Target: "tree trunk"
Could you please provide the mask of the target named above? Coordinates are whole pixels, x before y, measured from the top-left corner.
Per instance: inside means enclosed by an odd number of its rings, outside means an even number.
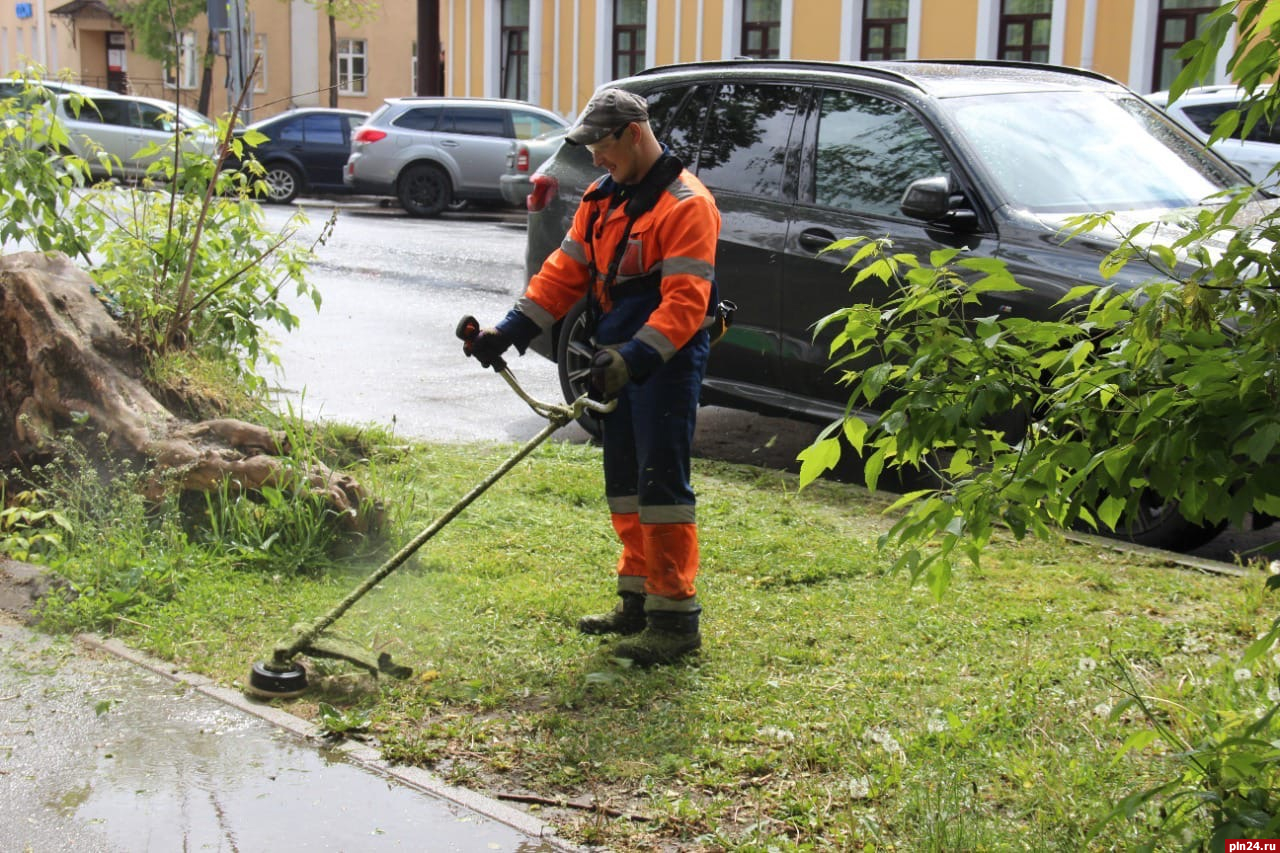
[[[203,66],[197,110],[208,116],[210,108],[214,63],[217,53],[217,34],[211,30],[208,35],[206,49],[202,59]]]
[[[330,79],[328,104],[332,108],[338,108],[339,80],[337,50],[337,36],[336,19],[333,14],[328,14],[329,54]]]
[[[174,415],[144,385],[139,361],[128,340],[91,291],[92,279],[61,253],[33,253],[0,256],[0,468],[27,464],[49,453],[52,436],[70,429],[74,435],[105,436],[110,452],[145,466],[147,497],[160,498],[167,489],[210,491],[226,482],[250,492],[265,486],[306,489],[325,495],[341,516],[344,529],[365,532],[378,524],[378,509],[362,487],[351,478],[316,462],[303,471],[294,468],[285,434],[232,418],[193,422]]]

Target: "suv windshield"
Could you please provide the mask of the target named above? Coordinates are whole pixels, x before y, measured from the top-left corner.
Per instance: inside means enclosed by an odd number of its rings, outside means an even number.
[[[1198,204],[1211,194],[1242,184],[1239,176],[1222,169],[1193,144],[1175,132],[1158,113],[1135,97],[1095,92],[1040,92],[1032,94],[962,97],[943,101],[1010,204],[1038,213],[1066,213],[1180,207]]]

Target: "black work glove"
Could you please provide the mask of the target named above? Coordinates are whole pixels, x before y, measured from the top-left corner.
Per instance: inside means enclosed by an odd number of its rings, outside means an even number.
[[[467,355],[475,357],[483,367],[490,368],[501,361],[501,357],[512,344],[512,339],[505,333],[495,328],[486,328],[480,330],[472,339],[464,343],[464,351]]]
[[[590,367],[589,379],[593,390],[605,400],[612,399],[624,388],[631,378],[627,363],[623,357],[616,349],[602,349],[593,356]]]

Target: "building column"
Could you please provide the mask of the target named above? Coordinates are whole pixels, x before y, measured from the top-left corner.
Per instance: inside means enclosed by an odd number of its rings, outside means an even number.
[[[322,103],[320,95],[321,84],[319,46],[319,20],[321,14],[315,6],[305,0],[291,0],[289,17],[290,27],[290,91],[293,95],[290,101],[297,106],[320,106],[328,103],[327,97]]]

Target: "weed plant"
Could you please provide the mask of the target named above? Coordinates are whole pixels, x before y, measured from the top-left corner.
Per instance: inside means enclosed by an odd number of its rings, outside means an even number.
[[[575,633],[577,616],[612,606],[616,547],[604,507],[597,447],[552,443],[531,455],[341,619],[336,631],[415,670],[409,681],[373,680],[342,665],[308,660],[314,690],[287,707],[318,720],[358,720],[391,760],[432,768],[450,780],[495,795],[527,795],[564,836],[620,850],[1085,849],[1173,848],[1212,835],[1215,816],[1190,795],[1174,832],[1165,790],[1142,799],[1130,796],[1180,779],[1178,790],[1204,791],[1206,777],[1188,778],[1187,752],[1209,745],[1208,725],[1259,744],[1246,771],[1228,759],[1215,779],[1255,803],[1280,785],[1264,747],[1280,738],[1273,715],[1280,662],[1271,650],[1241,668],[1240,652],[1264,630],[1274,602],[1261,574],[1243,578],[1202,575],[1101,546],[995,537],[978,568],[958,576],[942,600],[890,573],[893,556],[877,550],[888,502],[857,487],[819,481],[798,495],[790,475],[698,459],[695,469],[703,543],[704,650],[689,664],[641,671],[610,657],[609,642]],[[342,453],[344,466],[388,501],[389,537],[353,556],[317,561],[314,572],[209,548],[146,516],[150,572],[168,572],[175,582],[134,600],[110,629],[179,665],[238,685],[294,623],[326,612],[396,548],[436,518],[512,452],[510,447],[394,444],[391,436],[349,432],[316,434],[317,453]],[[101,611],[68,601],[50,606],[47,617],[63,627],[94,625]],[[66,559],[68,576],[89,577],[106,540]],[[141,543],[115,527],[120,559]],[[567,800],[598,803],[597,812],[555,805]],[[1154,719],[1178,740],[1148,736]]]

